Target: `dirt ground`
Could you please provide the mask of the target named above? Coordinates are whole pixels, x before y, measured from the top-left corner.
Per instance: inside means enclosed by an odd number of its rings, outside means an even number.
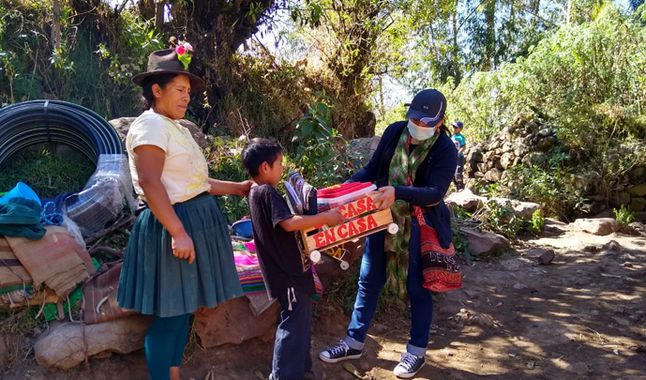
[[[616,234],[601,237],[569,230],[566,226],[551,225],[549,236],[523,241],[515,247],[517,251],[492,260],[478,261],[464,267],[464,290],[439,296],[435,300],[432,337],[427,356],[427,364],[415,379],[472,379],[484,376],[499,379],[646,379],[646,238]],[[255,339],[236,346],[228,345],[204,351],[196,348],[191,352],[183,369],[183,379],[257,379],[256,372],[268,374],[273,345],[270,337],[266,341]],[[391,372],[405,348],[409,327],[407,319],[401,316],[379,317],[372,328],[364,358],[351,362],[365,379],[396,379]],[[129,355],[90,360],[89,366],[63,372],[44,370],[29,358],[20,365],[3,373],[2,379],[146,379],[146,373],[143,352]],[[321,303],[317,308],[312,345],[315,358],[320,349],[343,336],[349,317]],[[314,359],[315,374],[321,379],[354,379],[340,364],[328,365]],[[531,247],[553,248],[557,256],[551,265],[540,265],[524,254]]]

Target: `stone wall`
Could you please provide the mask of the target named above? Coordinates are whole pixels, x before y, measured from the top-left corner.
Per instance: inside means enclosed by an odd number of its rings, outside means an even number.
[[[496,183],[506,178],[508,169],[515,165],[534,165],[548,169],[549,165],[550,151],[559,146],[565,151],[569,151],[557,137],[554,129],[535,120],[518,120],[486,141],[468,145],[465,155],[465,178],[468,186],[474,187],[475,183]],[[596,214],[609,207],[613,208],[625,205],[630,208],[638,219],[646,220],[646,166],[636,166],[630,172],[622,174],[611,184],[603,183],[602,175],[592,170],[583,171],[575,168],[570,175],[570,188],[562,191],[581,190],[586,200],[586,210],[591,214]],[[618,159],[609,156],[609,160]]]

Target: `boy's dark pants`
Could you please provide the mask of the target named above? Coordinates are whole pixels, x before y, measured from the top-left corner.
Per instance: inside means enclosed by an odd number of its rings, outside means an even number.
[[[312,308],[311,293],[295,288],[294,297],[286,292],[277,298],[281,306],[280,322],[277,328],[275,339],[271,380],[302,380],[306,372],[311,372],[312,362],[310,353],[311,347],[311,334]],[[291,312],[289,308],[291,298]]]

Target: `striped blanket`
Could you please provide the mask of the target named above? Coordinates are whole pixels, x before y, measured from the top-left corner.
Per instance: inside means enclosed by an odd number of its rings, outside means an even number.
[[[20,237],[7,237],[6,240],[16,258],[20,261],[25,270],[31,275],[35,287],[39,287],[43,282],[59,296],[66,296],[80,283],[84,281],[95,271],[89,255],[83,247],[76,243],[75,239],[64,227],[52,226],[46,226],[46,236],[38,240],[30,240]]]
[[[246,297],[248,298],[250,307],[254,315],[259,315],[275,302],[268,295],[262,275],[257,256],[253,253],[249,252],[248,246],[243,245],[239,242],[233,241],[234,251],[234,259],[238,276]]]

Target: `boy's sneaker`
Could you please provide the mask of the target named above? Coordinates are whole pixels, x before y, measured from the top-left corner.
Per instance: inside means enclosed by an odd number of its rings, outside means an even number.
[[[358,358],[362,356],[362,350],[358,350],[350,348],[343,340],[336,345],[332,346],[325,350],[320,352],[319,357],[322,361],[329,363],[336,363],[345,360],[350,359],[354,359]]]
[[[425,358],[406,352],[402,356],[398,364],[393,371],[396,376],[400,378],[411,378],[415,376],[420,369],[424,366],[425,362]]]

